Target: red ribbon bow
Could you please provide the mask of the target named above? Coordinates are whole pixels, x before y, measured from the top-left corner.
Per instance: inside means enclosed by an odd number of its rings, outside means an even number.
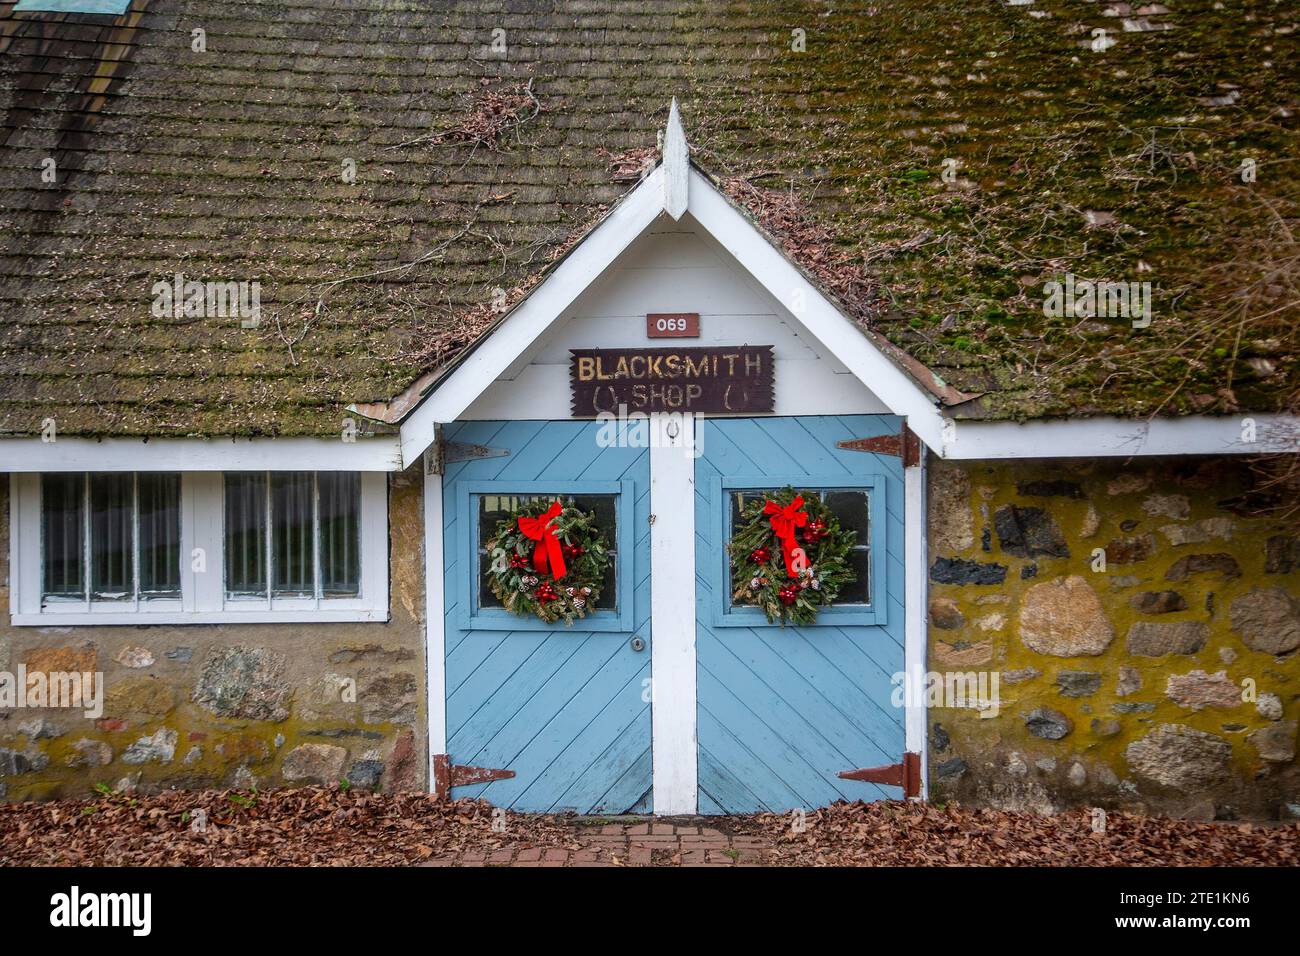
[[[547,511],[538,517],[521,516],[518,520],[519,529],[524,536],[531,540],[538,542],[533,551],[533,565],[537,571],[544,574],[550,572],[556,580],[563,578],[567,572],[558,537],[552,523],[562,511],[562,503],[556,499]]]
[[[795,537],[795,529],[806,525],[809,519],[807,513],[802,510],[804,503],[802,496],[796,496],[791,503],[783,507],[770,500],[765,503],[763,514],[770,516],[771,527],[781,543],[788,576],[797,577],[793,559],[795,551],[802,551]]]

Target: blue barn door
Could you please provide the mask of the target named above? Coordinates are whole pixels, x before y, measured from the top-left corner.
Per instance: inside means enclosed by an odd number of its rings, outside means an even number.
[[[700,812],[715,814],[814,808],[839,800],[902,798],[902,789],[838,778],[841,771],[898,763],[904,752],[904,713],[892,704],[893,675],[904,670],[903,466],[900,457],[838,449],[837,441],[899,434],[901,420],[890,415],[753,419],[714,419],[704,422],[701,455],[696,464],[698,783]],[[859,592],[852,603],[822,610],[815,625],[799,628],[768,625],[756,608],[732,607],[726,546],[739,497],[787,486],[824,492],[844,526],[858,528]]]
[[[649,553],[649,455],[645,448],[600,447],[599,423],[579,421],[459,422],[445,428],[445,440],[507,451],[509,455],[447,462],[444,475],[444,541],[448,758],[451,764],[511,771],[514,777],[453,789],[453,797],[478,797],[516,810],[593,813],[647,812],[651,810],[650,622]],[[606,606],[570,627],[515,617],[497,606],[481,584],[482,546],[500,511],[519,496],[570,497],[585,509],[596,509],[616,549],[612,578],[615,606]]]

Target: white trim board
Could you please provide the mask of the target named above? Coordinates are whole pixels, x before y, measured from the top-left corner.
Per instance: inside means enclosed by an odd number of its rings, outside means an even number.
[[[410,461],[434,440],[435,425],[459,420],[474,401],[514,366],[564,313],[665,210],[664,165],[660,166],[628,195],[512,313],[456,369],[430,391],[401,426],[403,461]],[[894,413],[906,416],[910,427],[932,448],[940,448],[943,421],[934,398],[913,381],[861,333],[707,178],[690,168],[686,211],[744,272],[792,314]]]
[[[46,442],[38,438],[0,438],[0,472],[19,473],[65,471],[115,472],[127,471],[178,471],[189,472],[254,470],[361,471],[401,471],[401,455],[398,436],[392,435],[346,442],[339,438],[290,437],[276,438],[152,439],[115,438],[97,439],[68,437]]]
[[[946,459],[1121,457],[1286,453],[1300,451],[1300,417],[1270,414],[1245,414],[1237,416],[1191,416],[1143,421],[1113,417],[1043,420],[1024,423],[1004,422],[954,421],[941,417],[937,443],[922,433],[914,416],[901,412],[928,447]],[[154,439],[115,438],[95,439],[67,437],[48,443],[36,438],[0,438],[0,473],[32,473],[50,471],[167,471],[212,472],[245,470],[402,471],[404,451],[422,455],[404,442],[410,434],[403,425],[403,440],[395,436],[360,438],[355,442],[309,437],[272,438]],[[1255,422],[1255,442],[1242,440],[1246,421]],[[879,395],[881,389],[874,382],[868,386]],[[794,411],[777,409],[780,414],[804,413]]]
[[[589,285],[601,276],[618,255],[656,219],[663,209],[663,167],[651,174],[560,262],[554,271],[526,298],[459,365],[428,394],[400,426],[402,461],[413,462],[434,442],[436,425],[455,422],[476,398],[495,382],[564,312]]]
[[[895,414],[907,417],[909,427],[930,447],[938,447],[944,423],[935,399],[923,390],[866,338],[860,329],[814,286],[722,193],[697,171],[691,170],[689,211],[695,220],[764,288],[816,337]]]
[[[1300,452],[1300,417],[1258,414],[1229,417],[1200,416],[1142,421],[1105,417],[1028,422],[1024,424],[1005,422],[947,422],[939,452],[940,457],[954,459],[1054,458],[1253,454],[1280,452]],[[1254,441],[1245,440],[1250,434],[1252,422]]]
[[[422,466],[424,474],[423,493],[425,601],[426,702],[428,727],[427,755],[428,789],[432,793],[435,788],[433,757],[447,752],[445,653],[445,625],[443,493],[442,475],[433,472],[427,454]]]
[[[780,416],[849,414],[891,414],[889,406],[878,398],[713,238],[687,214],[676,224],[661,217],[633,242],[533,345],[462,413],[461,420],[563,420],[573,417],[570,383],[571,348],[660,348],[673,341],[653,338],[646,333],[646,313],[694,312],[700,315],[700,335],[676,343],[693,347],[731,347],[741,343],[771,345],[774,363],[773,414]]]
[[[687,214],[754,282],[775,298],[893,413],[905,417],[910,429],[939,457],[969,459],[1217,454],[1250,454],[1299,450],[1300,416],[1259,415],[1224,418],[1202,416],[1145,421],[1108,417],[1036,421],[1027,424],[954,421],[942,414],[937,401],[877,347],[704,176],[691,167],[687,178]],[[409,463],[433,442],[435,426],[462,418],[475,400],[522,361],[534,344],[631,244],[662,215],[666,199],[663,164],[631,192],[501,324],[465,361],[430,391],[401,425],[401,460]],[[1243,420],[1253,417],[1257,424],[1257,441],[1241,440]]]
[[[655,441],[650,449],[651,543],[651,675],[653,808],[656,815],[695,814],[698,809],[695,522],[695,422],[689,415],[680,417],[678,434],[670,436],[671,421],[658,413],[651,418]]]
[[[926,525],[926,479],[925,458],[922,454],[917,464],[904,469],[905,499],[904,503],[905,623],[905,690],[924,686],[927,665],[928,621],[928,565]],[[904,698],[905,750],[920,755],[921,799],[928,798],[928,740],[926,702],[912,693]]]

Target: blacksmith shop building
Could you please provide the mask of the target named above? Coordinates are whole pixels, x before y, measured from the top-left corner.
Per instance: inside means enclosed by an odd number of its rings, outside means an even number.
[[[1078,0],[700,4],[679,0],[498,3],[24,0],[0,4],[0,468],[7,613],[0,627],[0,798],[79,797],[91,788],[240,787],[325,783],[475,796],[520,810],[713,815],[909,796],[1048,810],[1087,805],[1225,818],[1300,814],[1300,548],[1294,522],[1297,425],[1295,73],[1284,70],[1292,25],[1277,4],[1131,6]],[[72,707],[52,675],[93,675]]]

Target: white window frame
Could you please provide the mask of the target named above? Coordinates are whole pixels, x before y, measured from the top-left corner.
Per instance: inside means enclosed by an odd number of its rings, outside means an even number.
[[[82,505],[82,545],[83,597],[79,599],[68,595],[40,595],[53,611],[61,607],[85,613],[103,614],[110,610],[122,613],[136,613],[145,605],[156,611],[174,611],[182,609],[181,597],[142,597],[139,588],[140,564],[139,477],[143,472],[120,472],[107,474],[128,475],[132,478],[131,560],[134,590],[130,597],[115,600],[107,599],[94,600],[91,596],[93,573],[91,567],[91,503],[90,472],[78,472],[83,478],[81,491]],[[43,593],[43,566],[40,585]],[[183,546],[183,539],[178,544],[178,549]]]
[[[389,618],[388,483],[385,472],[361,472],[360,539],[361,570],[360,593],[356,598],[281,598],[227,597],[225,592],[224,543],[224,474],[220,472],[181,472],[181,599],[139,601],[125,607],[122,602],[64,600],[43,601],[41,538],[41,472],[10,475],[10,597],[11,623],[16,626],[32,626],[330,622],[383,622]],[[194,555],[201,548],[206,569],[196,572]]]

